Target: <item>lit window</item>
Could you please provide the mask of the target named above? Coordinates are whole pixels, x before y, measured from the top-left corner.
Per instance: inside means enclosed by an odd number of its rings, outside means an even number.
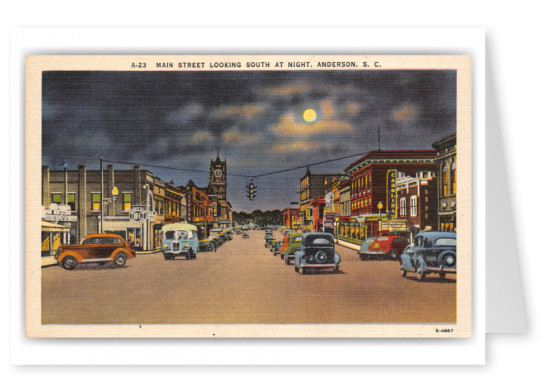
[[[448,167],[446,166],[445,165],[443,169],[442,180],[442,193],[444,196],[448,195]]]
[[[75,193],[68,193],[67,196],[67,205],[69,205],[71,211],[75,211],[76,210],[75,197]]]
[[[57,203],[55,204],[61,203],[61,193],[54,193],[51,195],[52,201],[52,203]]]
[[[405,216],[406,214],[406,198],[404,197],[403,196],[400,200],[400,214],[401,216]]]
[[[91,210],[94,211],[99,211],[100,209],[100,193],[91,193]]]
[[[410,199],[410,210],[411,208],[410,215],[413,217],[417,216],[417,196],[412,196]]]
[[[452,183],[452,194],[456,194],[457,173],[456,168],[456,164],[455,161],[452,165],[451,169]]]
[[[123,210],[126,211],[131,209],[132,199],[132,193],[124,193],[123,196]]]

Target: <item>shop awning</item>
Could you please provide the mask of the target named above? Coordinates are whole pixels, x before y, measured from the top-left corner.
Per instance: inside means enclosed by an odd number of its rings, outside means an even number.
[[[69,232],[71,227],[67,226],[53,223],[45,221],[41,221],[41,231],[44,232]]]

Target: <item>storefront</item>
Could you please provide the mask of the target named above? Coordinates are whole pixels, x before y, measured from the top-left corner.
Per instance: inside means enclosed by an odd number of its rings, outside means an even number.
[[[456,225],[457,227],[456,218],[456,214],[457,213],[453,212],[451,213],[441,214],[439,215],[440,225],[440,231],[447,232],[456,232]]]
[[[52,223],[53,222],[41,221],[41,255],[46,256],[53,255],[60,245],[64,244],[68,244],[70,241],[70,227],[68,226]]]
[[[113,217],[104,217],[104,232],[107,233],[117,234],[123,238],[138,251],[142,251],[144,243],[143,240],[144,236],[142,223],[125,218],[121,219],[120,217],[115,218]]]

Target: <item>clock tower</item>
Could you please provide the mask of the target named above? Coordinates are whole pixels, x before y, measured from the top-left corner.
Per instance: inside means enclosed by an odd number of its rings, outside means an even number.
[[[227,185],[226,176],[226,161],[221,161],[220,157],[218,153],[215,161],[211,160],[210,167],[210,175],[208,188],[208,192],[209,196],[216,196],[217,200],[226,200],[226,189]]]

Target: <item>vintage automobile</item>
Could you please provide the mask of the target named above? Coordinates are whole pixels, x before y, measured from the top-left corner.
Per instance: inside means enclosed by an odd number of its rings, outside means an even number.
[[[165,260],[175,259],[176,256],[183,255],[188,259],[196,258],[196,255],[199,250],[199,244],[197,232],[197,227],[193,225],[184,223],[175,223],[162,226],[162,250]]]
[[[273,233],[271,229],[268,230],[268,228],[265,232],[265,239],[266,241],[269,237],[273,237]]]
[[[367,239],[363,242],[360,250],[358,253],[361,260],[365,260],[377,258],[389,257],[394,260],[397,260],[409,243],[409,240],[405,237],[388,235],[390,236],[381,236]]]
[[[406,277],[407,272],[415,272],[419,280],[423,280],[428,273],[438,273],[441,278],[445,278],[446,273],[456,273],[457,264],[456,243],[456,233],[450,232],[422,232],[415,236],[414,243],[406,247],[405,251],[400,258],[401,267],[400,268],[402,277]]]
[[[242,234],[242,238],[249,238],[249,236],[247,232],[245,232]]]
[[[270,244],[270,251],[273,252],[275,248],[277,241],[274,239],[273,239]]]
[[[265,247],[268,248],[271,246],[271,243],[274,239],[274,237],[270,235],[265,238]]]
[[[274,257],[275,256],[278,254],[280,254],[280,250],[283,243],[282,241],[276,241],[273,250]]]
[[[207,251],[209,252],[214,251],[216,244],[212,239],[204,239],[199,241],[199,252],[203,252]]]
[[[302,238],[302,234],[300,233],[294,233],[290,235],[289,236],[289,242],[286,248],[284,253],[284,257],[286,265],[290,265],[290,260],[295,258],[295,251],[299,250],[301,247]]]
[[[134,258],[136,254],[134,249],[120,236],[115,234],[93,234],[85,237],[80,244],[66,245],[61,245],[57,250],[54,256],[58,263],[66,270],[72,270],[80,263],[96,263],[103,266],[106,262],[114,262],[115,265],[120,267],[126,264],[127,259]]]
[[[281,259],[284,259],[284,254],[289,242],[289,235],[283,237],[282,244],[280,250],[280,255]]]
[[[303,233],[300,249],[295,252],[295,272],[300,272],[300,274],[304,274],[306,269],[331,269],[335,272],[339,272],[340,255],[335,251],[334,244],[334,239],[332,233],[319,232]]]
[[[222,245],[223,243],[223,241],[217,236],[210,236],[206,239],[209,240],[211,240],[215,245],[216,249]]]
[[[233,233],[231,229],[229,228],[225,229],[224,229],[223,233],[227,241],[228,240],[232,240],[233,238]]]

